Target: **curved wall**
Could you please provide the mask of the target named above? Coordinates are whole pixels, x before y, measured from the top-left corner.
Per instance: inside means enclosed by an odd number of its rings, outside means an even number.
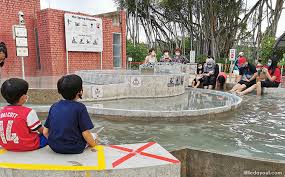
[[[101,72],[97,71],[80,71],[76,72],[83,79],[84,85],[84,90],[83,101],[108,100],[114,99],[129,98],[146,98],[167,97],[180,95],[184,93],[185,91],[184,85],[185,81],[185,74],[146,74],[142,75],[135,71],[134,72],[130,71],[106,71]]]

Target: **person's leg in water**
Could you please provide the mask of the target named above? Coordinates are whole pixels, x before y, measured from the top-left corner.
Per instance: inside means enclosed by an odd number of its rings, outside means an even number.
[[[194,88],[198,88],[200,85],[200,81],[198,79],[196,86],[195,84]]]
[[[213,89],[215,84],[216,84],[216,77],[212,75],[211,77],[210,75],[209,83],[210,81],[208,88],[209,89]]]
[[[196,84],[196,80],[195,78],[192,82],[191,86],[193,87],[191,88],[194,88]]]
[[[237,84],[229,91],[232,92],[236,92],[241,85],[242,84],[237,83],[239,84]]]
[[[209,76],[206,76],[204,79],[203,83],[204,87],[204,89],[208,89],[209,85]]]
[[[245,95],[252,92],[253,91],[257,88],[257,84],[255,84],[245,90],[241,92],[236,92],[240,95]]]
[[[258,81],[256,84],[256,88],[257,94],[259,97],[262,93],[261,81]]]
[[[247,88],[248,87],[244,84],[240,85],[236,91],[236,94],[238,92],[242,92],[243,90]]]

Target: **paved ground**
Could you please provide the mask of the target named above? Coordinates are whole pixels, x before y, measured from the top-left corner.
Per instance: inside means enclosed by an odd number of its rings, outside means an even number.
[[[69,176],[71,175],[67,172],[78,171],[97,171],[100,176],[120,177],[124,176],[141,177],[180,177],[180,161],[158,144],[154,142],[149,142],[147,143],[121,145],[110,145],[106,146],[100,145],[95,147],[94,149],[88,148],[81,154],[58,154],[54,152],[47,146],[44,148],[38,150],[27,152],[10,152],[0,148],[0,177],[14,176],[12,173],[16,171],[10,169],[17,169],[19,172],[15,175],[22,176],[26,175],[21,175],[20,171],[31,170],[29,176],[38,176],[39,171],[46,171],[47,175],[45,176],[53,176],[59,171],[67,171],[62,177]],[[113,172],[119,172],[114,175],[107,175]]]

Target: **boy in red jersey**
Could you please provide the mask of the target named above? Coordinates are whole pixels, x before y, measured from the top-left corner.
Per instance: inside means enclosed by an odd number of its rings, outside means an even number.
[[[4,98],[10,105],[3,107],[0,111],[0,145],[5,149],[11,151],[29,151],[41,148],[47,145],[47,141],[45,137],[41,134],[43,130],[42,124],[37,115],[35,111],[30,108],[23,106],[26,102],[28,98],[27,93],[29,85],[26,81],[21,79],[16,78],[12,78],[5,81],[2,85],[1,89],[1,93]]]

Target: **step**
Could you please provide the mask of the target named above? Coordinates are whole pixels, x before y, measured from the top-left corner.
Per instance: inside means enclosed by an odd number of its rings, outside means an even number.
[[[180,163],[177,159],[161,146],[159,144],[152,142],[147,143],[132,144],[120,145],[111,145],[105,146],[101,145],[94,148],[95,149],[88,148],[81,154],[58,154],[54,152],[47,146],[44,148],[38,150],[27,152],[13,152],[0,149],[0,177],[34,177],[43,176],[47,177],[51,176],[66,177],[96,176],[97,177],[180,177]]]

